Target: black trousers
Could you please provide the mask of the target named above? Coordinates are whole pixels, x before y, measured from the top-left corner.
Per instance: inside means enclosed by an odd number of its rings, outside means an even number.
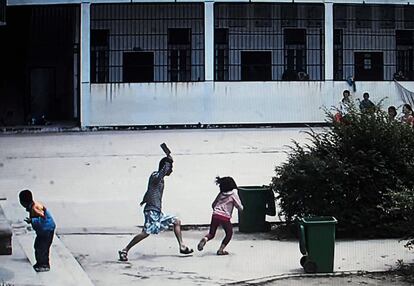
[[[53,240],[54,234],[53,230],[52,232],[38,233],[35,239],[34,246],[36,262],[37,265],[41,266],[45,265],[49,266],[49,258],[50,248]]]

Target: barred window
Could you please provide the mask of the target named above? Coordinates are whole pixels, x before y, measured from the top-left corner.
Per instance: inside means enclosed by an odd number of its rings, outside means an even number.
[[[228,34],[228,29],[222,28],[216,28],[214,32],[214,39],[215,47],[214,51],[215,55],[215,64],[214,62],[215,70],[215,80],[220,81],[227,81],[229,72],[228,68],[229,64],[229,57]]]
[[[215,28],[214,53],[215,59],[214,64],[216,81],[253,81],[302,80],[324,80],[324,6],[317,4],[235,3],[214,3],[214,22]]]
[[[143,4],[91,4],[91,83],[139,82],[179,82],[204,81],[204,5],[200,3],[189,3]]]
[[[91,78],[91,82],[103,83],[108,82],[109,76],[109,30],[103,29],[101,30],[92,30],[91,33]]]
[[[414,6],[412,5],[408,6],[404,6],[403,18],[404,22],[404,28],[407,29],[414,29]]]
[[[334,4],[334,25],[335,29],[334,40],[334,80],[344,80],[352,76],[357,80],[368,81],[386,81],[393,80],[396,76],[400,79],[414,80],[414,63],[413,52],[414,44],[413,31],[407,27],[414,27],[414,11],[413,7],[404,5],[370,5],[362,4],[358,5]]]

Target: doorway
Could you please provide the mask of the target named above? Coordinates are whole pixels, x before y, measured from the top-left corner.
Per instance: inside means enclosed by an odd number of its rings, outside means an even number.
[[[32,121],[31,124],[41,124],[41,120],[54,118],[57,116],[53,114],[56,109],[55,102],[56,98],[55,91],[55,68],[39,67],[41,68],[32,68],[30,71],[30,82],[29,117]]]
[[[383,62],[383,52],[355,52],[354,56],[355,68],[355,80],[366,81],[383,81],[383,71],[384,67]]]

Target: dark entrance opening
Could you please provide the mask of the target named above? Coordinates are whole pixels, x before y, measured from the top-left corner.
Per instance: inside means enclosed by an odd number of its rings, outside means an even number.
[[[123,55],[123,82],[154,82],[154,52],[125,52]]]
[[[53,6],[7,6],[7,25],[0,27],[0,38],[2,39],[0,47],[0,61],[2,65],[0,72],[0,126],[10,126],[32,124],[45,124],[44,117],[48,123],[79,125],[79,76],[80,72],[79,53],[79,7],[72,5],[55,5]]]
[[[383,81],[383,71],[384,67],[383,62],[383,52],[355,52],[354,56],[355,66],[355,80],[368,81]]]
[[[241,51],[241,81],[268,81],[272,80],[271,59],[271,51]]]

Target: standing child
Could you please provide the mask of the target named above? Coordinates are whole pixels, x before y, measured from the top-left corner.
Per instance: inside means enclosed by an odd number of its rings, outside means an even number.
[[[40,203],[33,200],[32,194],[30,190],[24,190],[19,193],[19,197],[20,203],[29,213],[29,217],[24,220],[29,224],[31,224],[36,233],[36,236],[34,244],[36,263],[33,267],[35,271],[39,272],[50,271],[49,257],[50,247],[52,243],[54,235],[55,227],[55,223],[49,211]]]
[[[202,251],[205,245],[209,240],[213,239],[216,233],[218,226],[222,226],[225,232],[225,236],[219,249],[217,252],[217,255],[228,255],[228,252],[224,250],[224,249],[230,241],[233,233],[231,221],[232,213],[235,206],[239,211],[243,211],[243,206],[238,195],[234,190],[237,190],[237,185],[232,177],[216,177],[216,184],[219,185],[220,191],[216,198],[212,204],[213,212],[210,227],[209,233],[204,237],[200,241],[197,247],[199,251]]]

